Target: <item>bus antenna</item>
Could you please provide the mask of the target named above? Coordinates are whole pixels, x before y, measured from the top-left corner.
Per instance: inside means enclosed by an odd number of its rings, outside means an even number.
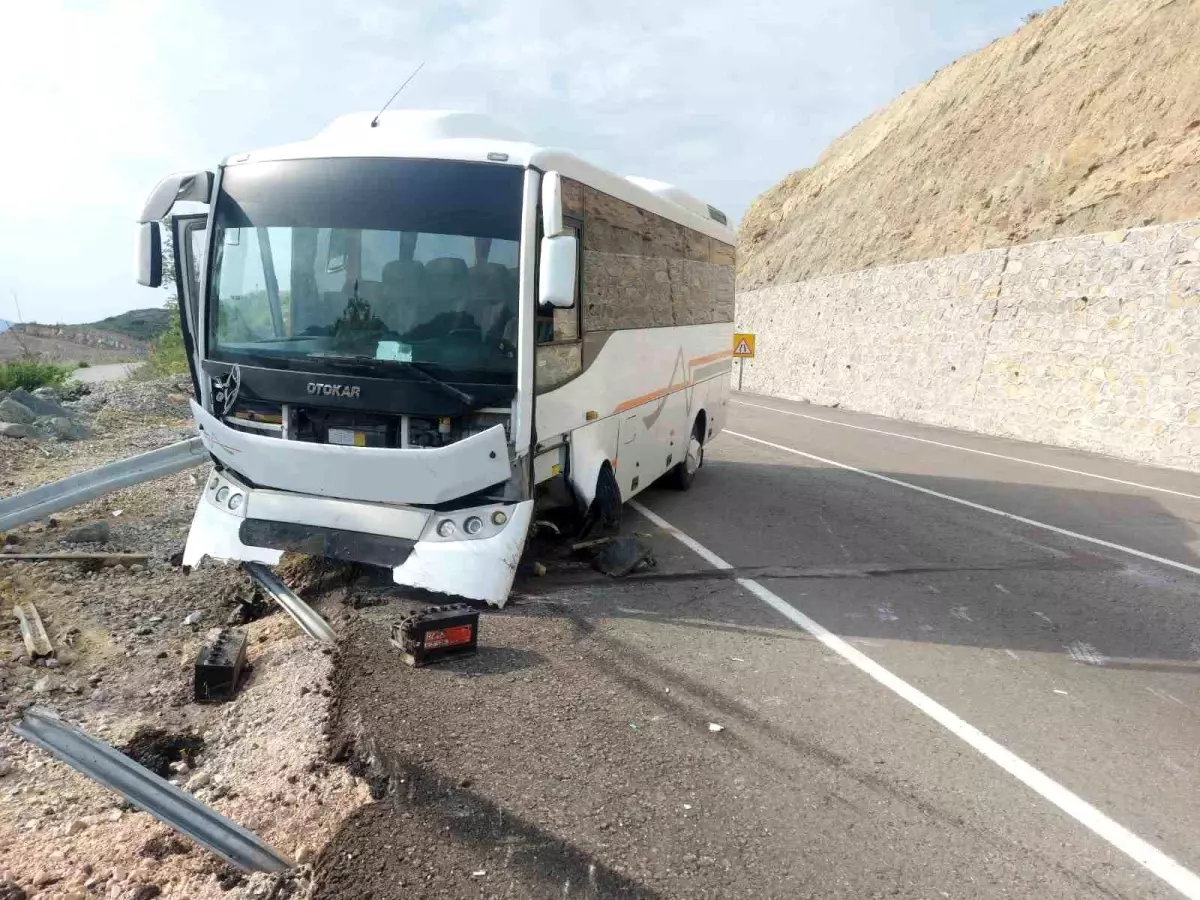
[[[370,123],[370,127],[374,128],[378,126],[380,116],[412,80],[425,64],[423,59],[406,80],[400,86],[379,111]]]

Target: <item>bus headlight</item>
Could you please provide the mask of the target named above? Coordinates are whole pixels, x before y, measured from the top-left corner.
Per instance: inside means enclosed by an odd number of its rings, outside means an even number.
[[[483,520],[477,516],[471,516],[464,521],[464,529],[467,534],[472,536],[478,534],[483,528]]]
[[[454,534],[455,530],[455,525],[453,521],[449,519],[444,519],[436,526],[436,533],[443,538],[448,538]]]
[[[244,501],[244,494],[240,493],[234,493],[229,499],[228,504],[229,510],[238,510]]]
[[[218,503],[225,503],[229,497],[230,491],[229,486],[222,486],[216,491],[215,498]]]

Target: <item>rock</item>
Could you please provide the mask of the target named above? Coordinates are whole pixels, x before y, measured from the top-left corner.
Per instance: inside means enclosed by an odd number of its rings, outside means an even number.
[[[187,762],[183,760],[180,760],[169,764],[169,770],[174,773],[179,775],[188,774],[191,770]]]
[[[133,885],[126,895],[129,900],[151,900],[161,895],[161,888],[155,884],[144,884],[139,884]]]
[[[44,385],[33,390],[32,395],[41,399],[55,402],[59,401],[60,397],[57,390],[52,386],[48,385]]]
[[[38,694],[49,694],[59,689],[60,685],[58,680],[54,674],[47,674],[35,682],[32,689],[33,693]]]
[[[198,624],[202,617],[202,611],[196,610],[187,615],[183,620],[183,624],[190,626]]]
[[[185,786],[186,791],[193,792],[209,785],[212,779],[210,774],[206,772],[201,772],[192,776],[187,782]]]
[[[21,388],[16,388],[10,394],[8,399],[16,402],[30,410],[36,416],[44,416],[51,417],[66,415],[66,410],[54,399],[47,399],[39,396],[35,393],[30,393]]]
[[[32,425],[36,418],[34,412],[16,400],[11,396],[0,402],[0,421],[23,425]]]
[[[14,771],[14,765],[9,759],[0,758],[0,779],[10,774]]]
[[[301,844],[295,851],[295,860],[298,865],[303,865],[307,863],[312,859],[313,855],[312,848],[305,844]]]
[[[60,878],[44,870],[40,870],[34,874],[33,882],[36,887],[44,887],[60,880]]]
[[[16,884],[10,881],[4,881],[0,883],[0,900],[27,900],[28,896],[24,890]]]
[[[24,424],[5,422],[0,422],[0,436],[25,439],[37,437],[38,432],[30,426]]]
[[[76,818],[71,820],[64,828],[64,834],[67,836],[72,836],[85,830],[88,826],[80,819]]]
[[[108,541],[110,536],[110,527],[106,521],[99,521],[70,530],[61,540],[65,543],[104,543]]]
[[[39,417],[35,423],[35,427],[43,434],[54,439],[72,441],[81,440],[89,437],[89,432],[80,424],[64,416],[55,416],[51,417]]]

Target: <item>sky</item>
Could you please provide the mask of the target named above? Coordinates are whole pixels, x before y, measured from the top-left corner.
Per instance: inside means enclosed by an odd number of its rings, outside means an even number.
[[[137,287],[132,272],[134,220],[151,188],[168,172],[216,167],[227,154],[311,137],[343,112],[378,108],[421,60],[427,63],[394,106],[474,110],[507,121],[540,143],[566,148],[610,170],[673,182],[727,212],[735,222],[755,196],[798,168],[810,165],[834,138],[944,65],[1015,29],[1036,0],[510,0],[362,0],[341,4],[303,0],[40,1],[9,13],[0,32],[0,172],[8,178],[0,202],[0,319],[84,323],[133,308],[163,305],[166,292]]]

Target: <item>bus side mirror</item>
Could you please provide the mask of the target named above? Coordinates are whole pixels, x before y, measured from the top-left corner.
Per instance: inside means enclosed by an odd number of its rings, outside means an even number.
[[[160,287],[162,283],[162,250],[161,231],[159,221],[139,223],[135,244],[135,273],[137,282],[144,286],[154,288]]]
[[[544,307],[568,309],[575,305],[577,275],[578,239],[572,233],[542,238],[540,249],[539,276],[539,302]]]
[[[550,171],[543,176],[541,201],[543,222],[543,233],[549,237],[556,237],[564,233],[561,180],[559,172]]]

